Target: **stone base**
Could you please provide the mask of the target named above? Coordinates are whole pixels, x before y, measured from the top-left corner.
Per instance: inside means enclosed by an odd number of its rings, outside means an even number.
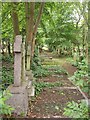
[[[26,85],[25,84],[19,87],[15,87],[12,85],[8,87],[8,90],[11,92],[12,96],[13,97],[9,98],[10,99],[6,101],[7,104],[11,106],[15,109],[14,112],[15,114],[16,112],[18,116],[19,115],[23,114],[25,117],[27,115],[28,107],[28,93]]]

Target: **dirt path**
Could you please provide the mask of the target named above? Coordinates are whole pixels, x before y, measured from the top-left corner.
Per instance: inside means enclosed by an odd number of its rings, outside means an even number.
[[[70,63],[66,62],[62,65],[63,69],[64,67],[68,72],[71,77],[77,69],[77,68],[71,65]]]
[[[57,82],[62,84],[60,86],[50,87],[44,88],[41,93],[35,100],[36,101],[32,101],[32,103],[30,107],[30,111],[28,113],[28,117],[31,118],[69,118],[67,117],[63,114],[64,110],[64,109],[66,106],[67,102],[74,101],[78,102],[79,101],[84,98],[78,89],[69,81],[68,76],[69,75],[63,74],[54,74],[52,75],[47,77],[43,77],[38,79],[38,82],[53,83],[55,84]],[[76,70],[76,68],[69,63],[65,62],[62,66],[65,70],[66,69],[70,76],[72,76]]]

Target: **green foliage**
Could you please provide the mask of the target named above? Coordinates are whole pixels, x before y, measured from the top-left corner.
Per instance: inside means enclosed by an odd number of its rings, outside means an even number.
[[[88,66],[85,60],[82,60],[82,62],[79,62],[78,65],[78,69],[74,74],[73,76],[69,78],[69,79],[73,81],[76,85],[81,87],[83,91],[88,93],[89,91],[89,83],[88,78],[89,80],[88,73]]]
[[[80,62],[78,62],[78,69],[84,71],[88,72],[88,67],[87,63],[85,59],[84,59]]]
[[[45,77],[50,75],[51,73],[47,71],[49,70],[42,68],[44,67],[36,67],[35,71],[33,72],[35,77],[37,78],[38,77]]]
[[[64,115],[65,115],[72,118],[80,118],[78,119],[83,118],[88,118],[89,117],[88,114],[88,105],[84,102],[77,103],[73,101],[72,102],[68,102],[67,106],[68,107],[64,108]]]
[[[68,75],[68,72],[60,66],[56,65],[47,65],[49,66],[44,66],[45,69],[50,70],[51,70],[50,73],[53,74],[64,74]]]
[[[15,108],[13,108],[5,103],[6,101],[7,100],[12,96],[10,92],[8,91],[3,91],[3,94],[1,91],[0,96],[0,114],[3,115],[10,115],[11,117],[11,114],[14,109]]]
[[[2,80],[0,86],[2,89],[3,90],[5,90],[9,85],[13,83],[14,78],[13,73],[13,68],[12,67],[8,68],[4,66],[3,68],[2,66]]]
[[[2,63],[2,79],[0,81],[1,82],[0,87],[2,90],[5,90],[9,85],[13,83],[14,78],[13,74],[14,70],[13,65],[13,59],[14,58],[10,57],[3,56]]]
[[[38,65],[39,68],[40,66],[41,68],[41,61],[39,57],[38,51],[38,47],[36,45],[34,55],[32,60],[31,69],[34,71]]]
[[[44,77],[50,75],[50,73],[46,70],[48,69],[44,69],[41,65],[41,61],[38,54],[38,48],[36,46],[35,51],[35,52],[31,66],[32,72],[33,70],[34,77],[37,77],[35,78],[40,77]]]
[[[57,74],[64,74],[68,75],[68,72],[64,69],[57,69],[59,70],[55,70],[54,73]]]
[[[11,56],[6,56],[2,55],[2,63],[4,61],[5,62],[9,62],[13,63],[14,62],[14,58]]]
[[[36,97],[39,93],[40,95],[40,93],[45,87],[50,88],[54,87],[58,87],[62,86],[62,83],[60,82],[51,83],[47,82],[39,82],[37,83],[38,82],[34,83],[35,87],[35,91]]]
[[[57,66],[48,65],[50,66],[37,66],[33,72],[33,73],[36,78],[40,77],[44,77],[54,74],[64,74],[68,75],[68,72],[64,69],[59,66],[55,65]],[[53,70],[50,70],[51,69]]]

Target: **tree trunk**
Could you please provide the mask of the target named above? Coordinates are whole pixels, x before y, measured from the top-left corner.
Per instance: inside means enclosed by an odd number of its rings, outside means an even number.
[[[44,2],[42,2],[40,6],[40,7],[37,19],[34,27],[33,34],[32,42],[31,49],[31,57],[32,59],[34,54],[34,50],[35,46],[34,48],[35,44],[35,39],[37,31],[38,25],[39,25],[42,13],[43,12]]]
[[[17,3],[12,3],[13,7],[12,11],[11,15],[12,13],[12,20],[14,32],[14,38],[15,36],[20,34],[19,28],[19,24],[18,15],[16,9],[16,7]]]
[[[8,53],[10,57],[11,55],[11,51],[10,46],[10,42],[9,40],[7,44],[8,48]]]
[[[88,2],[88,47],[89,53],[90,51],[90,2]],[[90,57],[90,53],[89,54]]]
[[[30,5],[30,16],[28,22],[29,22],[28,25],[27,38],[27,42],[31,45],[33,35],[33,31],[34,21],[34,14],[35,2],[31,2]]]
[[[34,19],[34,14],[35,2],[31,2],[30,5],[30,10],[29,7],[29,3],[26,3],[26,14],[29,18],[27,20],[27,24],[26,28],[27,26],[26,31],[27,29],[26,34],[27,32],[26,37],[26,39],[27,43],[26,41],[27,45],[27,70],[30,70],[31,54],[31,49],[32,39],[33,35],[32,37],[33,33]],[[30,11],[30,15],[28,16],[29,11]]]

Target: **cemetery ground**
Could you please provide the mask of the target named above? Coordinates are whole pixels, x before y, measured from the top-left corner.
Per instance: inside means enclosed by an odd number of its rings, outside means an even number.
[[[35,86],[35,96],[31,98],[31,101],[29,101],[29,108],[27,116],[27,118],[69,118],[64,114],[64,110],[67,105],[68,102],[72,102],[73,101],[79,103],[80,103],[80,100],[85,100],[85,96],[86,97],[90,99],[90,98],[85,92],[84,96],[79,89],[75,85],[72,81],[69,80],[69,77],[73,76],[76,71],[77,71],[77,67],[73,66],[67,58],[68,57],[57,58],[53,56],[49,53],[50,54],[45,53],[47,54],[41,55],[41,59],[44,59],[42,60],[42,64],[43,68],[47,71],[40,71],[43,73],[38,73],[35,75],[36,77],[34,82]],[[3,69],[7,71],[6,75],[5,76],[9,77],[11,80],[12,82],[13,76],[13,62],[9,62],[9,58],[8,60],[8,64],[5,60],[3,63]],[[15,115],[17,114],[12,114],[11,118],[12,117],[23,117],[23,114],[20,116]],[[4,88],[6,85],[6,87],[8,86],[8,82],[7,81],[5,85],[4,83]],[[9,83],[10,85],[10,80]],[[40,72],[39,70],[38,72]]]

